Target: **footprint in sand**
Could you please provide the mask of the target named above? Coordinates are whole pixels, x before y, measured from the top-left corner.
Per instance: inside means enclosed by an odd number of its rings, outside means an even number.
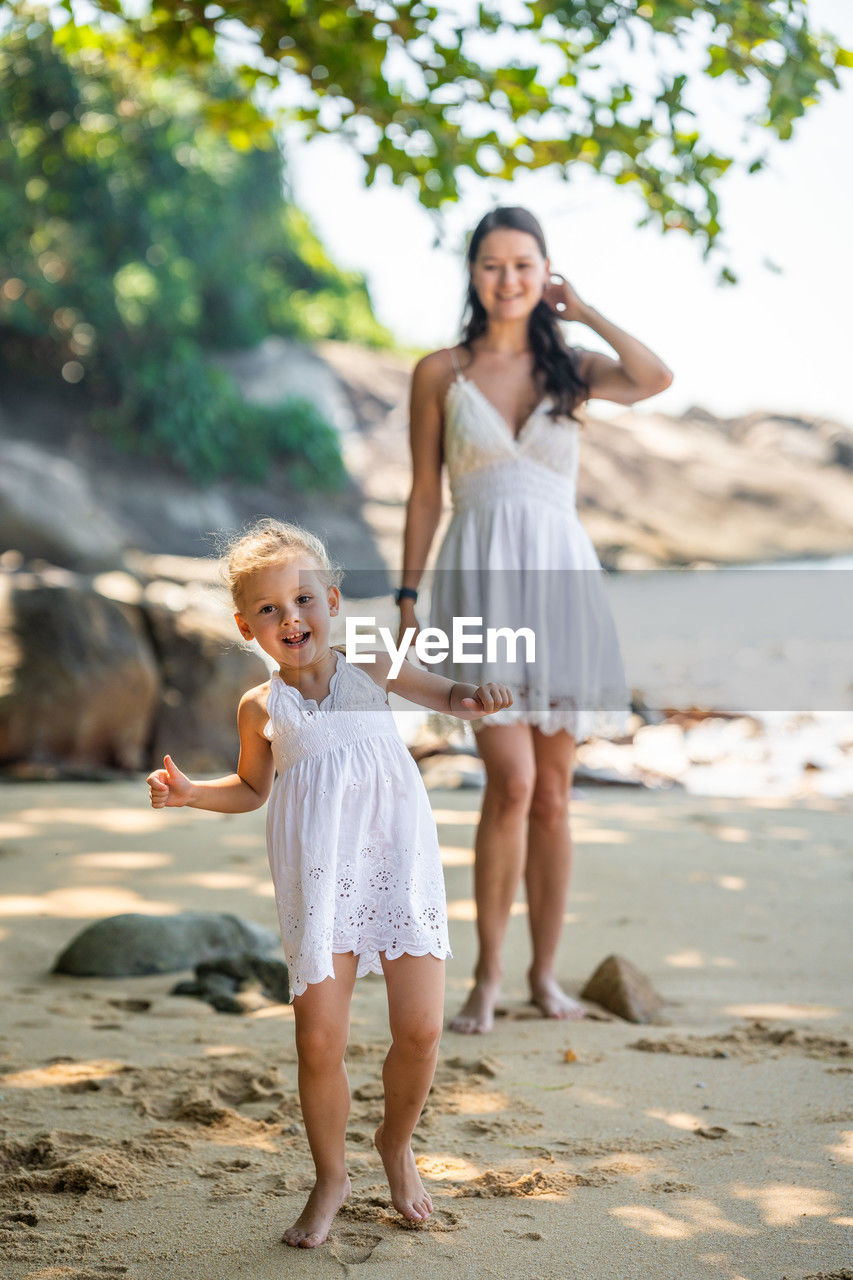
[[[334,1258],[343,1264],[354,1264],[366,1262],[382,1239],[381,1235],[362,1230],[338,1230],[330,1242],[329,1251]]]
[[[454,1231],[464,1228],[466,1224],[461,1216],[452,1210],[436,1207],[428,1219],[421,1223],[409,1223],[394,1210],[389,1200],[382,1194],[370,1194],[370,1188],[367,1195],[347,1201],[340,1211],[340,1217],[351,1221],[366,1222],[389,1227],[419,1232],[445,1232]]]
[[[794,1028],[776,1027],[756,1019],[745,1025],[738,1025],[728,1032],[708,1036],[688,1035],[682,1036],[672,1035],[659,1039],[642,1038],[626,1046],[631,1049],[643,1052],[707,1058],[756,1058],[769,1052],[772,1057],[784,1053],[798,1053],[808,1057],[824,1059],[853,1057],[853,1045],[848,1041]]]
[[[695,1135],[706,1139],[717,1140],[725,1138],[728,1134],[728,1130],[721,1126],[697,1126],[693,1131]]]
[[[468,1183],[456,1193],[464,1197],[494,1198],[535,1196],[553,1193],[559,1194],[578,1186],[600,1186],[606,1182],[596,1170],[587,1175],[561,1170],[545,1173],[540,1169],[519,1173],[513,1169],[487,1169],[483,1174]]]
[[[804,1280],[853,1280],[853,1270],[847,1269],[830,1273],[821,1272],[804,1277]],[[781,1280],[787,1280],[787,1277],[783,1276]]]
[[[460,1056],[447,1059],[442,1065],[443,1070],[455,1075],[459,1073],[465,1076],[482,1076],[488,1078],[496,1078],[500,1075],[504,1065],[496,1060],[485,1056],[475,1060],[468,1060]]]

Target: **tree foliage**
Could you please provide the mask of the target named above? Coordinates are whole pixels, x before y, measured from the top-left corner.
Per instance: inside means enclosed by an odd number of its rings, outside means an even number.
[[[812,29],[804,0],[474,0],[443,7],[421,0],[220,0],[152,0],[139,18],[139,6],[116,0],[91,0],[102,14],[139,34],[141,56],[164,66],[201,69],[227,55],[242,85],[267,93],[283,85],[288,99],[287,115],[300,120],[309,136],[331,132],[349,139],[364,158],[368,185],[382,169],[398,184],[411,184],[426,207],[436,208],[458,196],[461,171],[509,179],[520,171],[554,166],[568,179],[584,166],[638,190],[647,209],[646,219],[696,235],[708,253],[720,233],[718,180],[734,163],[754,172],[763,166],[766,134],[789,139],[795,122],[853,60],[831,36]],[[692,105],[695,79],[735,83],[743,92],[734,116],[750,136],[739,150],[712,144]],[[237,99],[219,102],[213,114],[233,134],[260,139],[265,122],[247,120]],[[86,23],[75,26],[76,0],[64,0],[70,21],[65,39],[83,39]]]
[[[57,44],[51,26],[22,15],[0,35],[0,327],[5,363],[77,384],[95,408],[94,420],[114,439],[133,449],[154,453],[206,479],[224,473],[260,480],[273,458],[286,458],[296,481],[340,480],[343,475],[335,432],[305,403],[266,408],[245,404],[233,383],[206,355],[212,348],[252,346],[271,332],[306,339],[335,337],[382,343],[389,337],[374,320],[363,279],[334,268],[303,214],[282,197],[282,160],[276,148],[259,149],[238,136],[270,129],[256,108],[218,63],[168,75],[125,27]]]

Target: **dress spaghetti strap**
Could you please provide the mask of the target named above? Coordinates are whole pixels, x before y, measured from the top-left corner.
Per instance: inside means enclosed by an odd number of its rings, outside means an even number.
[[[454,371],[457,380],[463,380],[463,374],[454,348],[448,348]]]

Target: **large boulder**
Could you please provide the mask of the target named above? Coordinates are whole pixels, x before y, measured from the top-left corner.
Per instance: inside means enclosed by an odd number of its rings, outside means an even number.
[[[265,662],[241,642],[223,593],[214,591],[210,580],[184,584],[159,580],[144,586],[133,574],[119,571],[88,578],[52,566],[33,572],[0,572],[0,764],[70,770],[147,769],[159,764],[167,751],[193,772],[233,770],[239,753],[235,713],[243,692],[268,678]]]
[[[279,935],[272,930],[229,913],[187,911],[168,916],[127,913],[96,921],[76,935],[55,961],[52,972],[80,976],[124,977],[189,970],[201,963],[250,952],[268,952],[279,945]]]
[[[0,574],[0,763],[59,764],[67,768],[106,767],[139,770],[146,762],[150,729],[161,683],[155,656],[138,608],[98,594],[89,581],[61,569],[47,568],[40,572]]]
[[[245,690],[266,680],[269,673],[263,660],[241,642],[233,619],[225,611],[196,604],[177,585],[152,583],[145,591],[142,607],[157,655],[162,679],[161,696],[152,721],[150,764],[159,765],[167,751],[186,772],[218,772],[234,770],[238,759],[237,706]],[[179,607],[185,597],[186,607]]]
[[[87,470],[59,454],[25,441],[0,439],[0,548],[17,548],[31,557],[38,557],[65,567],[92,570],[115,565],[128,542],[127,530],[109,513],[94,490]]]

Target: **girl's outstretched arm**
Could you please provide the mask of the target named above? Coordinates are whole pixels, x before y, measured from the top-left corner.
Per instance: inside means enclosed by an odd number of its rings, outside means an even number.
[[[391,659],[387,654],[376,653],[374,665],[365,668],[378,683],[416,704],[465,720],[476,720],[512,705],[512,696],[507,686],[492,682],[480,685],[456,682],[412,664],[404,660],[397,676],[393,679],[389,678]]]
[[[240,738],[240,754],[236,772],[211,781],[193,781],[180,771],[168,755],[164,757],[164,767],[151,773],[147,779],[152,807],[157,808],[186,806],[226,813],[248,812],[259,808],[266,800],[273,780],[274,770],[270,744],[262,732],[267,720],[266,701],[268,686],[263,685],[244,694],[238,710],[238,727]]]

